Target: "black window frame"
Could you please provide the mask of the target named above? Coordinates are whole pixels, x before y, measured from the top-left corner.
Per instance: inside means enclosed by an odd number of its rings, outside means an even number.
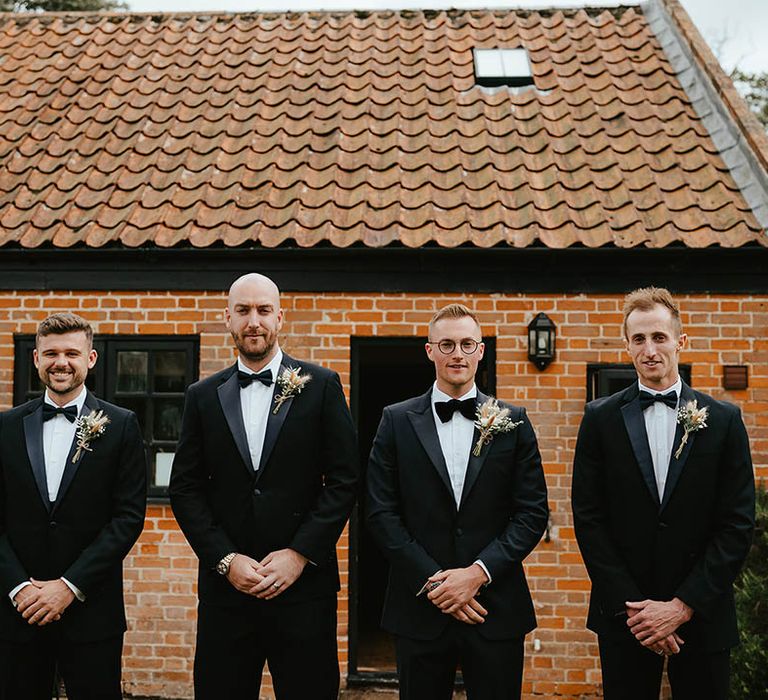
[[[93,345],[99,356],[96,366],[90,371],[87,386],[97,397],[121,406],[116,394],[117,372],[117,353],[121,351],[140,351],[144,352],[181,351],[186,352],[185,387],[182,392],[157,392],[148,390],[142,394],[136,395],[146,397],[148,409],[145,416],[145,423],[141,427],[147,460],[148,502],[167,503],[169,499],[167,486],[154,486],[154,460],[156,451],[174,451],[178,441],[154,439],[153,400],[157,398],[183,398],[186,388],[199,378],[200,339],[198,335],[121,335],[94,335]],[[35,345],[35,336],[31,334],[16,334],[14,340],[13,406],[19,405],[42,394],[41,392],[27,389],[33,368],[32,351]],[[148,371],[151,382],[154,363],[150,361]]]
[[[587,394],[586,401],[589,402],[597,398],[608,396],[616,392],[606,389],[610,380],[626,380],[627,386],[637,379],[637,373],[632,363],[589,363],[586,370]],[[680,376],[685,383],[691,386],[692,365],[687,363],[678,365]]]

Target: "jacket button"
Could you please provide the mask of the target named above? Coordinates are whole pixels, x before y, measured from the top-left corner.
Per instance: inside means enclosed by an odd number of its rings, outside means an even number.
[[[668,524],[665,522],[661,521],[660,523],[659,521],[659,527],[660,529],[664,529],[668,527]]]
[[[462,536],[463,534],[463,530],[462,528],[458,528],[455,530],[455,534],[458,536]]]
[[[56,528],[57,526],[57,522],[55,521],[50,521],[49,523],[49,527],[52,528]]]
[[[257,496],[261,495],[261,493],[260,489],[254,487],[253,494]]]

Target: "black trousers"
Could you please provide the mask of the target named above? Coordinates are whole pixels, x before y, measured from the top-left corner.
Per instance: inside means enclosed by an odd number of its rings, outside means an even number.
[[[194,687],[196,700],[238,700],[258,697],[264,663],[268,663],[277,700],[336,700],[339,690],[339,673],[336,636],[336,595],[288,605],[274,601],[256,601],[245,608],[223,608],[201,603],[198,608],[197,644],[194,665]]]
[[[502,640],[488,640],[481,635],[477,627],[452,620],[448,627],[437,639],[424,641],[400,637],[396,637],[396,651],[401,700],[451,700],[457,667],[461,668],[468,700],[519,700],[521,691],[524,650],[524,637]]]
[[[104,640],[85,643],[65,639],[57,628],[55,622],[38,630],[33,641],[19,643],[0,640],[0,700],[51,700],[56,667],[65,684],[67,696],[70,700],[121,700],[121,662],[123,635]]]
[[[602,671],[604,700],[658,700],[660,691],[664,662],[664,657],[644,647],[634,640],[617,641],[598,637]],[[667,671],[674,700],[728,700],[730,666],[730,650],[709,653],[683,646],[680,653],[669,657]]]

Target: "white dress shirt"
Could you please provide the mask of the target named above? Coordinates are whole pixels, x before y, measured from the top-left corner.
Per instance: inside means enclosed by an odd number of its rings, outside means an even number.
[[[272,404],[275,386],[283,356],[282,351],[278,349],[277,355],[260,371],[271,370],[274,384],[267,386],[258,381],[253,381],[249,386],[240,389],[240,399],[243,419],[250,456],[254,470],[258,470],[261,458],[268,419]],[[250,374],[256,374],[239,359],[238,357],[238,370]]]
[[[48,497],[52,503],[56,501],[69,454],[76,432],[76,422],[70,422],[64,415],[60,414],[44,422],[42,434]],[[63,407],[76,406],[78,410],[78,416],[82,413],[87,394],[83,385],[78,396]],[[85,601],[85,595],[73,584],[65,578],[61,577],[62,581],[69,587],[78,600]],[[26,586],[31,585],[31,581],[24,581],[12,589],[9,595],[13,604],[16,594]],[[46,390],[44,397],[44,402],[52,406],[59,407],[51,398]]]
[[[440,390],[435,382],[432,391],[431,401],[433,415],[441,448],[445,461],[457,508],[460,504],[470,455],[473,446],[474,428],[474,421],[467,419],[458,410],[453,413],[451,420],[443,423],[437,413],[435,406],[436,402],[449,401],[453,398]],[[477,389],[475,385],[457,400],[463,400],[477,397]],[[481,560],[475,561],[484,571],[490,583],[491,577],[485,565]]]
[[[76,434],[76,422],[71,422],[63,415],[59,414],[43,423],[43,446],[48,494],[49,499],[53,504],[56,500],[70,450]],[[79,395],[62,407],[77,406],[78,416],[82,412],[87,393],[84,386]],[[47,390],[44,397],[44,402],[55,407],[59,406],[50,397]]]
[[[676,383],[663,391],[653,390],[638,382],[639,388],[653,395],[658,394],[667,394],[673,391],[677,392],[678,401],[675,410],[659,400],[644,410],[644,419],[649,446],[652,458],[657,487],[660,501],[663,498],[676,429],[677,421],[677,409],[680,403],[681,380],[679,377]]]
[[[465,417],[458,411],[454,412],[452,418],[447,422],[443,423],[439,417],[435,407],[435,403],[449,401],[453,398],[439,389],[435,383],[432,392],[432,410],[439,440],[451,483],[457,508],[460,503],[466,472],[471,451],[474,432],[474,423]],[[461,397],[460,401],[476,397],[478,389],[474,386]]]

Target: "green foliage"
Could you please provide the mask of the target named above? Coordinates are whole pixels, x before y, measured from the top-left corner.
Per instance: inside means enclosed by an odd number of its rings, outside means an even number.
[[[126,5],[118,0],[0,0],[0,12],[23,12],[27,11],[50,12],[88,12],[127,9]]]
[[[756,510],[756,528],[753,544],[744,567],[735,585],[737,611],[742,639],[740,646],[735,649],[732,656],[731,697],[735,700],[758,700],[768,698],[768,491],[762,486],[757,489]]]
[[[754,73],[749,73],[736,69],[732,72],[731,77],[739,91],[745,99],[752,110],[756,115],[759,121],[768,129],[768,72]]]

